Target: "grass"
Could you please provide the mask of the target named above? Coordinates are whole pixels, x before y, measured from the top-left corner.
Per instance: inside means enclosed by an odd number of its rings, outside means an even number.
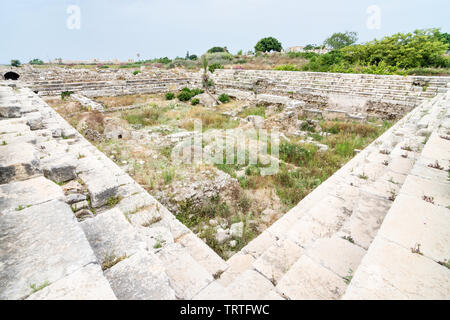
[[[173,179],[175,176],[175,169],[173,168],[170,168],[163,170],[162,175],[163,180],[166,185],[171,183]]]
[[[112,267],[118,263],[124,260],[129,257],[127,255],[123,255],[119,257],[116,256],[116,255],[109,253],[107,253],[105,257],[104,261],[101,266],[103,271],[110,269]]]
[[[351,281],[353,277],[353,270],[351,269],[349,269],[347,276],[343,277],[344,281],[347,285],[350,284]]]
[[[379,128],[374,124],[363,124],[354,122],[322,121],[318,124],[324,129],[331,131],[332,135],[322,137],[322,142],[330,148],[326,151],[320,151],[315,145],[292,142],[281,142],[279,148],[279,157],[283,162],[275,175],[269,176],[260,176],[258,168],[262,166],[258,163],[256,167],[248,166],[245,171],[246,175],[238,179],[242,188],[250,190],[268,187],[274,189],[277,195],[285,206],[289,209],[295,206],[307,195],[328,178],[354,156],[354,149],[363,149],[393,124],[386,122]],[[218,164],[217,168],[230,174],[232,177],[236,177],[236,172],[247,165],[236,165]],[[363,173],[359,177],[363,179],[368,179],[367,175]]]
[[[250,107],[245,109],[237,115],[242,118],[246,118],[248,116],[253,115],[260,116],[265,118],[266,116],[265,111],[266,113],[266,108],[263,106],[257,106],[253,107]]]
[[[149,126],[160,124],[165,122],[163,117],[165,112],[166,112],[170,109],[167,107],[160,107],[155,105],[151,105],[141,109],[125,112],[123,112],[122,117],[124,119],[130,124],[134,125]]]
[[[235,128],[239,125],[238,121],[230,119],[229,117],[219,114],[210,109],[205,108],[201,106],[195,106],[189,110],[186,114],[186,118],[189,118],[189,120],[184,122],[181,127],[187,130],[194,130],[194,119],[199,119],[202,123],[202,128],[204,131],[210,129],[228,129]]]
[[[37,292],[43,289],[49,285],[50,284],[49,281],[46,281],[40,285],[32,284],[31,283],[30,287],[32,291],[32,294]]]
[[[117,205],[122,199],[122,198],[120,195],[115,197],[110,197],[107,201],[107,205],[110,209],[111,208]]]

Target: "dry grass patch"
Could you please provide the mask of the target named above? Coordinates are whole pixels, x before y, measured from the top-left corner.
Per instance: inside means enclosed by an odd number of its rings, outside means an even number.
[[[194,120],[198,119],[202,121],[203,130],[215,128],[216,129],[229,129],[237,127],[240,122],[232,120],[228,117],[220,114],[214,111],[200,106],[197,106],[190,109],[186,114],[188,120],[181,124],[182,128],[189,130],[194,130]]]

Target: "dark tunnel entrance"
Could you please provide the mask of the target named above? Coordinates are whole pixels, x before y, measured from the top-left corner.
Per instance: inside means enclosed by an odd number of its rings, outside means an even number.
[[[20,76],[20,75],[14,72],[11,71],[4,74],[4,79],[7,80],[18,80]]]

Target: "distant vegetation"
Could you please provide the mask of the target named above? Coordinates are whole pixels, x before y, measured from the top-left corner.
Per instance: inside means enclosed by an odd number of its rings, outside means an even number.
[[[261,39],[255,46],[255,51],[258,52],[267,52],[274,51],[281,52],[282,50],[282,44],[276,39],[272,37],[268,37]]]
[[[204,57],[208,62],[207,70],[212,73],[219,69],[233,69],[237,70],[250,69],[293,71],[381,74],[416,75],[450,75],[450,58],[449,54],[450,42],[450,34],[441,32],[437,29],[424,29],[408,33],[399,33],[365,43],[357,44],[358,36],[356,32],[349,31],[334,33],[320,45],[312,44],[305,46],[303,52],[292,52],[282,53],[282,44],[276,38],[268,37],[261,39],[254,47],[255,53],[249,51],[245,54],[241,49],[235,54],[230,53],[226,47],[218,46],[212,47],[203,55],[192,54],[188,51],[185,56],[172,59],[164,57],[116,65],[105,65],[101,64],[81,67],[114,68],[126,68],[135,69],[134,74],[139,74],[138,69],[143,66],[168,69],[181,68],[188,70],[197,71],[203,68],[202,63]],[[32,59],[29,64],[41,65],[44,61],[37,59]],[[326,48],[331,49],[328,53],[320,54],[316,50]],[[11,66],[20,66],[20,60],[11,60]],[[208,86],[214,85],[211,81]]]
[[[437,29],[428,29],[424,30],[417,30],[412,33],[399,33],[363,44],[346,46],[338,50],[334,50],[326,54],[320,55],[312,55],[308,64],[301,69],[307,71],[357,73],[386,74],[398,74],[402,75],[434,72],[431,70],[427,71],[426,68],[441,68],[446,69],[450,68],[450,57],[444,53],[449,50],[449,44],[444,42],[446,38],[445,34],[441,34]]]
[[[347,46],[353,45],[358,39],[357,33],[355,32],[350,32],[348,31],[344,33],[335,33],[324,41],[324,45],[330,48],[335,49],[341,49]]]
[[[28,63],[31,65],[42,65],[45,63],[41,60],[36,58],[37,59],[33,59]]]
[[[22,64],[21,63],[20,60],[14,59],[12,60],[11,61],[11,66],[18,67]]]

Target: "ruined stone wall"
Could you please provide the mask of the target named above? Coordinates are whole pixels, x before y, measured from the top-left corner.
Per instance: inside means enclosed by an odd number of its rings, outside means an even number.
[[[199,75],[179,70],[143,69],[139,74],[133,75],[133,69],[76,69],[55,67],[43,68],[38,68],[27,65],[19,68],[7,67],[0,67],[0,74],[3,76],[7,71],[12,71],[20,75],[19,80],[25,83],[35,92],[42,96],[55,95],[59,95],[64,91],[68,91],[79,92],[87,96],[113,96],[131,94],[139,94],[156,93],[180,90],[182,87],[191,86],[192,79]]]
[[[306,102],[306,108],[314,108],[344,111],[352,113],[362,113],[387,118],[393,118],[405,115],[424,100],[434,97],[438,92],[446,92],[450,81],[450,77],[395,76],[379,75],[300,72],[255,70],[216,70],[213,75],[213,79],[219,91],[224,91],[234,96],[241,96],[249,93],[258,95],[265,94],[288,97]]]

